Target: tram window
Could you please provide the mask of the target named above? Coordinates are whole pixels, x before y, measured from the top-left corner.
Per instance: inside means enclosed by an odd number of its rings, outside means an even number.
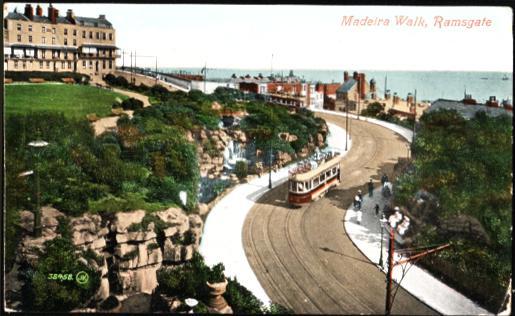
[[[335,167],[333,167],[332,172],[334,174],[338,173],[337,172],[337,168]]]
[[[291,183],[290,181],[291,186],[291,190],[294,192],[297,192],[297,189],[296,182],[292,181]]]
[[[313,181],[313,187],[315,187],[319,185],[319,178],[315,178]]]
[[[310,190],[311,188],[311,182],[309,181],[307,182],[305,182],[305,186],[307,190]]]
[[[326,173],[326,177],[329,178],[331,175],[331,170],[328,170]]]
[[[320,182],[324,181],[325,179],[325,174],[321,174],[320,177]]]
[[[297,188],[299,192],[305,191],[304,190],[304,183],[302,182],[298,182],[297,184]]]

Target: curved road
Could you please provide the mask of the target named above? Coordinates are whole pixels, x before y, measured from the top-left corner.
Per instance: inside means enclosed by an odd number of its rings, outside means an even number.
[[[338,187],[327,193],[326,197],[298,209],[289,208],[286,202],[287,188],[285,183],[268,193],[259,200],[248,214],[243,229],[243,243],[248,260],[258,279],[271,299],[292,309],[297,313],[310,314],[384,314],[385,292],[385,275],[356,248],[345,233],[343,222],[345,209],[350,205],[358,188],[367,193],[365,184],[371,176],[377,184],[383,172],[391,174],[395,163],[399,157],[406,157],[407,150],[405,140],[390,130],[383,127],[361,121],[352,120],[351,135],[353,143],[352,149],[342,160],[343,180]],[[436,312],[400,288],[393,305],[392,314],[436,314]],[[321,113],[317,115],[330,122],[345,128],[345,118]]]

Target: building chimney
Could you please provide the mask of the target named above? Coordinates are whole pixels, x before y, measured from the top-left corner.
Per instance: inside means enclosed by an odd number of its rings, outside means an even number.
[[[58,11],[57,9],[56,9],[50,4],[48,8],[48,17],[53,25],[57,23]]]
[[[359,72],[355,71],[353,73],[353,79],[357,81],[358,81],[358,73]]]
[[[370,92],[376,92],[376,83],[375,79],[371,79],[369,84],[370,86]]]
[[[34,12],[34,11],[31,5],[30,4],[26,4],[25,9],[24,15],[30,20],[33,20]]]
[[[471,94],[467,94],[465,93],[464,99],[462,101],[463,104],[470,105],[476,105],[477,103],[477,101],[476,100],[472,98]]]
[[[41,6],[39,5],[37,5],[36,10],[36,15],[41,17],[43,15],[43,11]]]
[[[389,100],[391,98],[391,94],[389,89],[385,91],[385,97],[384,95],[385,100]]]
[[[497,101],[495,96],[490,96],[489,100],[486,102],[486,106],[491,107],[497,107],[499,106],[498,101]]]
[[[359,76],[359,92],[362,99],[365,99],[366,97],[366,84],[365,75],[364,73],[360,73]]]
[[[414,98],[412,93],[408,93],[407,98],[406,100],[408,105],[410,105],[414,103]]]
[[[345,81],[343,81],[344,83],[348,81],[349,77],[349,75],[348,71],[344,71],[344,75],[343,80]]]
[[[398,97],[397,93],[394,93],[393,98],[393,105],[398,105],[400,101],[399,95]]]
[[[67,10],[66,18],[70,23],[75,24],[76,24],[75,17],[75,16],[72,10],[70,9]]]

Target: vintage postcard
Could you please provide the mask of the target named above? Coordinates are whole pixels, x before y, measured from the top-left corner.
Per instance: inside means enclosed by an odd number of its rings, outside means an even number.
[[[4,172],[3,235],[3,312],[158,313],[444,315],[511,314],[512,284],[513,10],[507,6],[386,6],[213,4],[57,3],[3,3]]]

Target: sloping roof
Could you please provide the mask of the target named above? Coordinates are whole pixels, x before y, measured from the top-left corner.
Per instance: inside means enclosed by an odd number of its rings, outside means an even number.
[[[336,91],[341,93],[345,93],[352,89],[353,87],[357,82],[357,81],[351,78],[338,88]]]
[[[108,20],[104,18],[98,18],[80,17],[76,16],[75,19],[78,25],[97,27],[106,28],[112,28],[112,24]],[[17,20],[30,21],[28,17],[21,13],[15,12],[11,12],[4,18],[11,20]],[[43,16],[33,15],[33,22],[50,23],[51,21],[47,16]],[[64,16],[57,16],[57,23],[62,24],[73,24]]]
[[[453,109],[455,110],[466,119],[472,119],[478,111],[485,111],[487,115],[492,116],[498,116],[504,114],[511,116],[513,116],[513,112],[508,111],[501,107],[497,108],[493,107],[488,107],[484,104],[480,104],[472,105],[465,104],[460,101],[451,100],[443,99],[436,99],[426,111],[431,112],[437,111],[441,109]]]
[[[16,20],[24,20],[28,21],[29,19],[22,14],[17,12],[9,12],[5,19]]]
[[[96,18],[82,17],[76,16],[75,19],[79,25],[91,26],[108,28],[112,28],[112,25],[107,19],[103,18]]]

